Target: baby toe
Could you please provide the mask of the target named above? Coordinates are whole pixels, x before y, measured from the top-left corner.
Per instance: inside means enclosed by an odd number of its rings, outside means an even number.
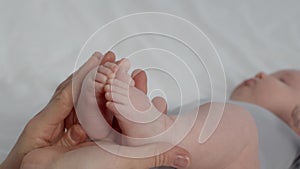
[[[130,68],[130,61],[128,59],[124,58],[120,61],[119,66],[118,72],[119,71],[128,72]]]
[[[103,74],[108,77],[109,76],[113,76],[111,75],[115,73],[110,69],[106,67],[103,65],[101,65],[100,67],[99,65],[98,72]]]
[[[109,79],[107,82],[108,84],[122,88],[127,90],[129,87],[130,86],[126,83],[118,79]]]

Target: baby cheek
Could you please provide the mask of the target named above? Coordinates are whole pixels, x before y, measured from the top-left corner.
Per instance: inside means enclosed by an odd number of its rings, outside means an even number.
[[[283,94],[285,95],[284,89],[281,85],[276,83],[269,80],[270,81],[265,81],[262,83],[258,83],[255,87],[254,93],[258,96],[256,97],[265,98],[267,100],[271,100],[281,98],[277,96],[281,96]]]
[[[271,87],[269,88],[265,86],[260,86],[253,90],[251,94],[252,96],[251,100],[253,103],[265,108],[270,109],[268,110],[273,110],[280,100],[281,98],[279,94]]]

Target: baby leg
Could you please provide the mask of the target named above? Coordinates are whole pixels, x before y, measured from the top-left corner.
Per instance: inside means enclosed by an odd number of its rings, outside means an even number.
[[[243,108],[232,104],[214,103],[208,103],[200,106],[198,109],[198,115],[194,124],[191,130],[185,138],[180,142],[179,146],[184,148],[192,154],[192,162],[190,168],[197,168],[214,169],[218,168],[231,169],[258,169],[259,164],[258,157],[258,136],[255,122],[249,112]],[[208,113],[218,113],[210,110],[214,110],[218,111],[220,106],[224,106],[223,115],[221,120],[216,130],[206,142],[199,144],[199,135],[205,124],[205,120],[207,117]]]

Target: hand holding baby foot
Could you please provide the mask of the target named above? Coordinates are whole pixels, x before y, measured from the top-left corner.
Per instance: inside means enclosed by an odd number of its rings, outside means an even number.
[[[107,62],[100,65],[92,70],[84,79],[80,95],[77,103],[76,110],[81,124],[84,128],[89,136],[93,140],[99,140],[107,137],[112,130],[112,127],[117,128],[113,123],[113,113],[111,113],[109,109],[106,108],[106,99],[104,95],[104,87],[109,79],[114,79],[116,75],[120,81],[128,83],[132,88],[135,84],[135,80],[137,81],[135,90],[141,93],[141,97],[145,95],[141,91],[146,92],[147,87],[146,83],[146,74],[142,71],[137,70],[133,72],[133,80],[127,73],[130,66],[128,62],[122,60],[115,63],[111,62]],[[164,111],[166,106],[167,105],[160,102],[164,99],[155,99],[154,105],[158,107]],[[127,72],[124,76],[119,74],[123,72]],[[123,66],[118,66],[121,62]],[[144,104],[148,102],[143,101]],[[144,98],[147,100],[149,98]],[[138,90],[137,88],[142,89]]]
[[[20,168],[24,169],[43,168],[97,168],[101,167],[116,168],[149,168],[159,166],[167,166],[180,167],[174,163],[178,156],[185,156],[187,159],[191,158],[188,152],[179,147],[175,147],[171,150],[165,153],[154,156],[150,158],[137,159],[125,158],[112,154],[105,150],[100,148],[92,142],[86,142],[86,134],[80,125],[74,123],[75,114],[73,117],[74,110],[73,103],[81,103],[74,98],[80,97],[76,94],[80,94],[81,99],[89,103],[90,100],[95,100],[95,90],[103,93],[103,84],[105,80],[94,76],[98,69],[94,69],[89,78],[85,78],[92,69],[98,66],[101,54],[96,52],[80,70],[74,73],[73,78],[76,81],[72,81],[72,75],[59,86],[52,99],[47,106],[28,123],[17,143],[5,161],[0,166],[1,169],[7,168],[14,169]],[[131,151],[132,149],[138,149],[143,152],[154,149],[159,150],[166,145],[163,143],[158,143],[137,147],[131,147],[121,146],[111,141],[108,143],[115,147],[125,151]],[[141,75],[135,77],[137,88],[143,86],[143,76]],[[115,56],[106,54],[100,64],[102,64],[108,61],[113,62]],[[103,124],[94,127],[102,129]],[[111,165],[107,165],[107,160],[112,161]],[[71,90],[75,88],[75,95]],[[96,79],[101,80],[96,83]],[[86,90],[80,92],[81,89]],[[101,69],[101,72],[106,71]],[[92,98],[88,97],[90,94]],[[94,91],[94,85],[96,88]]]
[[[113,78],[108,80],[108,84],[104,88],[105,92],[105,96],[107,100],[107,108],[112,111],[118,120],[121,128],[126,135],[133,137],[144,138],[154,136],[160,133],[168,128],[174,121],[166,115],[157,110],[156,106],[161,108],[165,106],[158,105],[161,103],[165,104],[159,100],[157,100],[155,105],[151,102],[145,93],[135,87],[134,88],[134,83],[131,77],[128,73],[130,66],[130,62],[125,58],[120,64],[118,69]]]

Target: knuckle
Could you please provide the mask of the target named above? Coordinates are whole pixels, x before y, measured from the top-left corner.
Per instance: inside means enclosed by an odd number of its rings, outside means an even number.
[[[160,151],[160,149],[161,151],[160,146],[157,145],[155,149],[156,149],[156,155],[154,159],[154,166],[158,167],[159,166],[167,165],[168,159],[168,158],[167,154]]]
[[[58,84],[60,85],[56,88],[55,92],[57,92],[61,91],[64,87],[64,82],[60,83],[62,84]]]
[[[160,159],[159,155],[157,156],[155,156],[154,166],[157,167],[161,164],[159,163]]]
[[[62,89],[57,91],[54,96],[52,101],[58,104],[63,105],[68,105],[73,104],[72,101],[73,103],[72,97],[72,93],[69,93],[66,88],[64,88]]]
[[[66,148],[68,148],[72,146],[72,145],[71,141],[67,138],[63,138],[61,141],[61,145]]]
[[[55,92],[58,92],[64,89],[70,82],[70,80],[71,82],[74,74],[71,74],[68,78],[58,85],[58,87],[57,87]]]
[[[166,165],[167,164],[168,158],[164,153],[157,155],[155,159],[155,164],[153,164],[157,167],[159,166]]]

